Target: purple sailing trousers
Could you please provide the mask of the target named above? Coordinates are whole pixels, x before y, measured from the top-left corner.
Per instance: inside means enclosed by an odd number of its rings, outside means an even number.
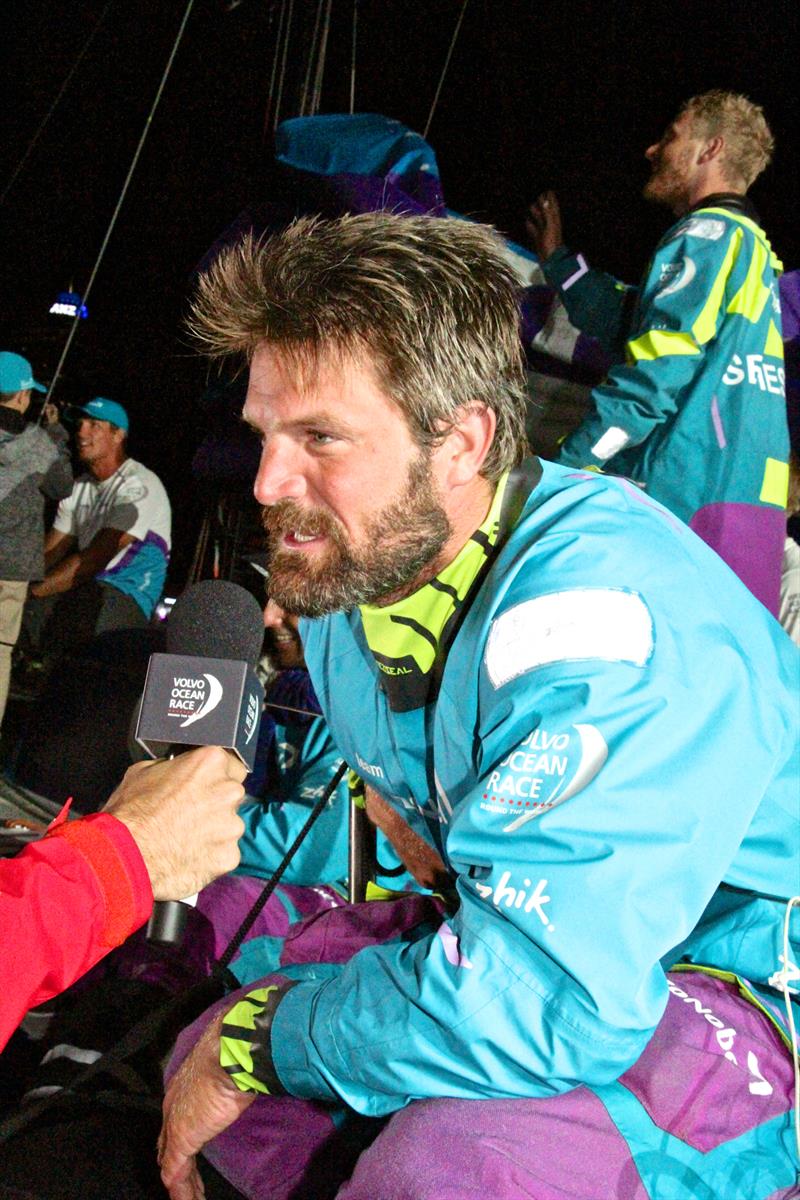
[[[441,1098],[416,1101],[384,1120],[363,1118],[347,1109],[290,1097],[258,1097],[237,1122],[205,1148],[206,1158],[250,1200],[467,1200],[736,1200],[788,1200],[799,1195],[790,1123],[793,1082],[791,1057],[776,1027],[740,990],[735,980],[691,970],[676,970],[668,975],[670,994],[665,1014],[640,1059],[617,1082],[593,1090],[586,1087],[545,1099],[469,1100]],[[398,936],[423,924],[436,926],[444,917],[432,897],[410,894],[398,899],[348,906],[328,889],[284,888],[262,914],[241,975],[247,986],[218,1002],[179,1037],[167,1074],[173,1074],[211,1017],[253,988],[260,950],[270,973],[258,985],[286,978],[280,968],[298,964],[346,962],[360,948]],[[204,904],[209,916],[218,902],[217,918],[228,933],[250,883],[228,878]]]

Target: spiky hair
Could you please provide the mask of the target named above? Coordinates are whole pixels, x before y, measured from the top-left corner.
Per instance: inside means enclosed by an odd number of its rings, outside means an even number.
[[[727,179],[733,184],[743,184],[747,189],[770,163],[774,148],[774,139],[761,107],[743,95],[718,89],[714,89],[691,98],[682,106],[681,113],[689,113],[694,128],[700,136],[709,137],[721,135],[725,142],[720,163]]]
[[[492,480],[520,461],[527,449],[524,428],[525,398],[518,311],[519,283],[505,258],[502,240],[489,227],[456,219],[409,217],[380,212],[324,220],[312,217],[298,219],[281,232],[259,242],[250,236],[221,254],[199,281],[188,324],[207,354],[218,357],[242,352],[249,360],[260,345],[272,346],[289,367],[309,379],[321,363],[337,357],[369,363],[383,391],[402,411],[420,445],[437,445],[465,410],[482,405],[494,410],[498,429],[481,473]]]

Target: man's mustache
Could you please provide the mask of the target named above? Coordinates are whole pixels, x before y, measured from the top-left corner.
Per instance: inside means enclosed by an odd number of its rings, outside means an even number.
[[[306,536],[328,535],[337,541],[341,540],[341,533],[338,525],[331,515],[319,509],[306,509],[291,500],[284,500],[263,509],[262,517],[263,525],[269,536],[275,537],[288,533],[294,533]]]

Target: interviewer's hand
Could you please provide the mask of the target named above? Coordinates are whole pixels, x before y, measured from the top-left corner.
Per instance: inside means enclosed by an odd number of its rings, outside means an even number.
[[[529,206],[529,217],[526,221],[526,228],[538,257],[543,263],[557,249],[563,244],[562,222],[559,203],[556,194],[552,191],[545,191],[539,195],[534,203]]]
[[[244,824],[236,811],[244,796],[242,782],[247,773],[246,767],[234,755],[217,747],[203,747],[182,754],[171,760],[138,763],[130,767],[104,809],[126,825],[137,843],[148,871],[156,900],[180,899],[197,892],[214,879],[234,869],[239,861],[238,841],[244,831]]]
[[[220,1028],[224,1014],[220,1014],[206,1029],[167,1087],[163,1105],[163,1123],[158,1142],[158,1157],[162,1180],[172,1200],[198,1200],[206,1194],[196,1166],[196,1156],[205,1144],[235,1121],[256,1097],[255,1092],[240,1092],[222,1069],[219,1062],[220,1046]]]

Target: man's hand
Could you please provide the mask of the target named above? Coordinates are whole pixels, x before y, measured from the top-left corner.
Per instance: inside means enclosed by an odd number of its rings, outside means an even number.
[[[148,871],[156,900],[180,899],[193,894],[217,877],[234,869],[239,861],[238,841],[244,831],[244,824],[236,811],[244,796],[242,782],[248,771],[238,758],[219,747],[203,747],[180,755],[170,761],[142,762],[130,767],[104,808],[126,825],[137,843]]]
[[[49,427],[57,423],[59,419],[59,411],[57,406],[52,402],[45,402],[42,412],[43,416],[43,423]]]
[[[224,1013],[220,1014],[208,1027],[168,1085],[163,1104],[163,1123],[158,1142],[158,1161],[161,1168],[161,1178],[172,1200],[199,1200],[206,1194],[196,1166],[196,1155],[205,1144],[233,1123],[255,1099],[255,1092],[241,1092],[222,1069],[219,1062],[220,1031]]]
[[[529,208],[529,217],[526,221],[526,228],[538,257],[543,263],[556,250],[563,245],[562,223],[559,203],[554,191],[544,191]]]
[[[45,543],[46,576],[41,582],[31,586],[31,594],[40,597],[62,594],[100,573],[119,551],[136,540],[132,535],[124,531],[105,527],[99,531],[88,545],[79,552],[60,557],[55,563],[49,566],[48,547]]]

